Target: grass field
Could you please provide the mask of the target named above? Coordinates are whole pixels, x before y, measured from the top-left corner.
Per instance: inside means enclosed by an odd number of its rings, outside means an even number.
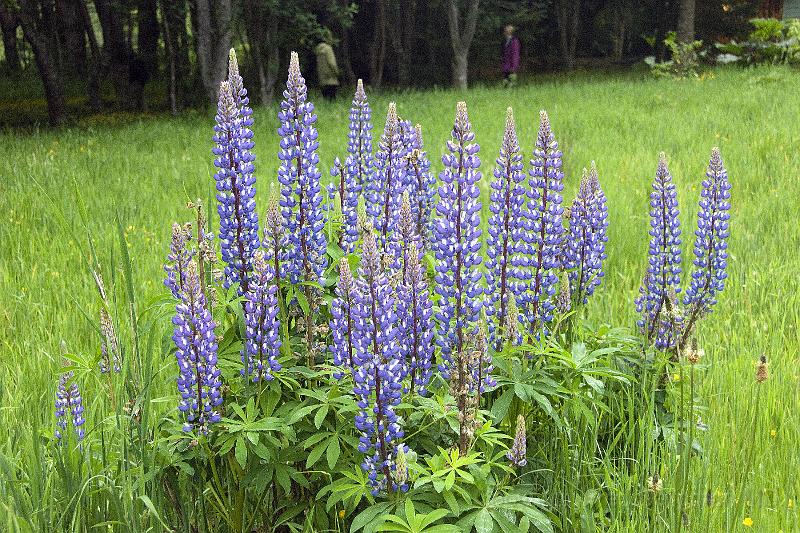
[[[581,168],[595,160],[609,203],[610,222],[606,279],[589,306],[593,322],[634,324],[634,299],[646,263],[648,195],[659,152],[666,151],[679,192],[687,261],[701,181],[712,146],[719,146],[733,185],[729,278],[715,313],[703,323],[699,336],[708,366],[700,388],[706,405],[704,451],[693,467],[688,513],[692,531],[732,531],[749,529],[767,532],[800,531],[800,331],[800,225],[800,72],[782,69],[717,70],[698,79],[675,81],[636,76],[551,78],[509,91],[480,87],[463,94],[449,91],[370,94],[376,135],[382,127],[387,102],[397,100],[399,114],[423,125],[427,148],[437,172],[458,99],[466,99],[481,152],[485,192],[500,142],[506,106],[514,107],[520,139],[528,158],[535,138],[539,109],[547,109],[565,157],[565,198],[576,193]],[[65,131],[0,132],[0,470],[0,529],[14,529],[14,517],[35,515],[45,523],[53,501],[48,476],[31,473],[42,468],[37,450],[53,427],[53,394],[63,351],[92,354],[98,349],[94,323],[98,300],[86,262],[90,254],[87,237],[90,232],[108,283],[123,317],[125,301],[121,272],[116,219],[120,220],[133,264],[133,281],[139,309],[163,291],[161,265],[168,249],[171,221],[191,218],[185,206],[189,199],[208,198],[212,190],[211,113],[193,113],[177,118],[89,118]],[[263,206],[276,173],[277,121],[274,107],[254,109],[259,203]],[[318,105],[321,167],[326,170],[345,149],[349,98],[344,97],[335,103]],[[754,363],[763,352],[769,360],[770,380],[756,384]],[[92,387],[84,391],[88,427],[101,422],[93,413]],[[647,491],[643,485],[617,488],[623,494]],[[169,379],[153,397],[171,395]],[[618,523],[615,530],[637,530],[637,523]],[[158,354],[161,372],[175,362]],[[85,203],[86,223],[82,221],[80,204]],[[664,478],[665,491],[670,491],[672,479]]]

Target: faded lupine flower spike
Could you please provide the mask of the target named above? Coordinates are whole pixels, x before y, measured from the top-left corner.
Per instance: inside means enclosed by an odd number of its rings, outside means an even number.
[[[287,277],[293,284],[305,281],[319,282],[327,263],[326,255],[327,243],[324,230],[325,222],[322,206],[322,197],[320,180],[317,132],[315,124],[317,117],[312,103],[307,100],[307,87],[299,68],[299,60],[296,52],[292,52],[286,88],[278,116],[280,123],[278,132],[281,138],[280,149],[278,156],[281,162],[278,172],[278,179],[281,185],[281,206],[286,237],[284,263]]]
[[[206,305],[205,297],[201,291],[196,262],[192,260],[187,266],[185,287],[173,318],[174,329],[173,340],[177,348],[176,355],[179,371],[177,382],[178,390],[182,397],[178,409],[186,415],[186,422],[183,427],[184,431],[196,430],[202,433],[207,433],[210,425],[220,420],[220,414],[217,408],[222,402],[220,391],[221,384],[220,371],[217,367],[217,343],[214,331],[216,325]]]
[[[517,467],[524,467],[527,463],[527,444],[526,425],[524,416],[521,413],[517,418],[515,435],[512,446],[506,456],[511,463]]]
[[[366,198],[367,211],[371,218],[373,225],[379,234],[381,250],[385,250],[389,237],[396,227],[402,193],[405,181],[406,163],[406,147],[402,144],[401,129],[398,118],[395,103],[391,102],[388,109],[385,127],[379,141],[379,145],[374,161],[375,171],[373,180],[369,183]]]
[[[219,234],[222,258],[226,265],[224,283],[226,289],[237,283],[239,295],[246,293],[252,268],[252,256],[259,247],[258,224],[255,202],[254,156],[251,151],[253,147],[250,110],[247,106],[247,98],[243,88],[239,92],[230,80],[221,82],[214,138],[216,145],[212,151],[215,156],[214,165],[219,169],[215,175],[220,226]]]
[[[572,203],[569,220],[569,236],[564,245],[564,269],[569,271],[569,278],[576,305],[585,304],[593,293],[596,287],[600,285],[604,273],[602,268],[603,262],[606,258],[605,245],[608,239],[607,234],[608,225],[606,199],[600,185],[595,164],[592,162],[591,169],[588,173],[585,169],[577,196]]]
[[[521,255],[529,257],[529,291],[519,294],[517,304],[525,309],[529,333],[537,337],[541,331],[547,332],[546,325],[552,320],[553,300],[558,280],[557,272],[560,267],[560,257],[564,229],[562,225],[562,194],[563,186],[562,153],[554,136],[547,113],[540,111],[540,125],[529,172],[528,200],[526,212],[525,231],[521,232],[522,246]]]
[[[649,342],[654,342],[658,349],[664,350],[676,345],[680,319],[677,314],[676,297],[680,290],[681,258],[681,247],[679,213],[676,187],[668,168],[665,154],[661,153],[650,199],[650,227],[649,264],[643,285],[640,291],[641,295],[636,299],[637,311],[643,315],[638,324]]]
[[[394,408],[400,403],[404,373],[403,365],[398,356],[397,333],[394,290],[382,265],[374,232],[370,229],[363,235],[363,252],[356,294],[356,320],[354,326],[355,344],[358,348],[354,361],[354,392],[359,410],[355,418],[356,427],[361,433],[359,451],[365,455],[362,467],[367,473],[375,495],[383,490],[393,491],[399,489],[391,476],[394,460],[403,432]]]
[[[100,313],[101,349],[100,373],[108,373],[113,367],[113,371],[117,373],[121,371],[121,357],[119,344],[111,317],[105,307],[101,307]]]
[[[769,376],[767,359],[765,354],[762,354],[759,359],[758,366],[757,364],[756,380],[758,383],[762,383],[766,381]]]
[[[490,334],[498,347],[502,344],[504,336],[504,327],[509,309],[509,298],[520,295],[525,290],[524,277],[524,269],[528,264],[526,256],[520,254],[520,235],[524,228],[523,212],[525,201],[525,194],[522,155],[518,141],[512,108],[507,109],[505,130],[491,185],[490,203],[490,214],[487,241],[487,266],[486,311],[490,319]]]
[[[269,264],[263,251],[259,250],[254,257],[254,269],[249,291],[245,296],[244,312],[245,330],[245,341],[241,354],[244,367],[241,371],[242,376],[250,377],[255,384],[263,380],[272,381],[274,372],[280,371],[281,366],[278,360],[281,343],[279,335],[280,324],[278,318],[277,284],[275,286],[273,267]]]
[[[187,228],[173,222],[170,249],[164,269],[167,275],[164,281],[164,285],[170,290],[174,298],[179,299],[184,288],[187,265],[194,255],[192,250],[188,246],[188,241],[191,240],[191,234]]]
[[[692,278],[682,302],[689,308],[688,317],[681,344],[685,344],[697,320],[711,311],[717,300],[717,295],[723,290],[727,272],[730,198],[731,185],[718,148],[713,148],[706,177],[703,181],[698,214],[698,228],[695,232],[694,253],[695,257]]]
[[[83,415],[84,409],[82,402],[82,398],[77,383],[73,382],[68,386],[68,384],[73,377],[73,372],[66,372],[60,376],[56,394],[55,407],[56,423],[55,438],[59,441],[65,438],[65,433],[68,423],[72,425],[77,439],[79,442],[84,438],[85,432],[83,427],[85,420]]]

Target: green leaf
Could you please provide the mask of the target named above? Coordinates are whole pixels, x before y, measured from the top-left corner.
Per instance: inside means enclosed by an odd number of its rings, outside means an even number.
[[[314,419],[314,424],[317,429],[320,428],[328,412],[329,408],[327,404],[325,404],[316,412]]]
[[[393,504],[388,502],[385,502],[380,504],[376,504],[368,507],[354,518],[351,524],[350,532],[353,533],[362,529],[376,521],[380,516],[387,513],[391,508]]]
[[[240,466],[243,468],[246,466],[247,458],[247,449],[245,441],[243,437],[239,436],[236,440],[235,451],[235,457]]]
[[[474,526],[477,533],[491,533],[494,527],[494,522],[492,518],[491,514],[488,509],[485,508],[478,512],[475,521]]]
[[[332,469],[334,468],[339,458],[341,451],[338,435],[334,435],[330,440],[327,450],[326,456],[329,468]]]

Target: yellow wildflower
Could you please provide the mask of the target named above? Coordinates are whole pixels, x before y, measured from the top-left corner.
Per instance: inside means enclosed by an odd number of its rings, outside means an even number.
[[[777,431],[774,429],[773,428],[770,432],[770,436],[773,438],[775,438],[777,434]]]
[[[753,522],[752,518],[748,517],[747,517],[743,520],[742,524],[746,527],[752,527],[753,523]]]

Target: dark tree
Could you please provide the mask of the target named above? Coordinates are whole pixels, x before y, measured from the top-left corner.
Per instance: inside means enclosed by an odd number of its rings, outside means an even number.
[[[371,48],[370,69],[370,84],[375,88],[380,88],[383,81],[386,51],[386,0],[375,0],[375,7],[372,44]]]
[[[580,0],[556,0],[556,9],[560,48],[561,52],[563,67],[566,69],[573,69],[575,66],[577,41],[579,33],[580,21]]]
[[[695,37],[695,0],[680,0],[679,6],[677,28],[677,42],[688,43],[694,41]]]
[[[19,25],[19,20],[16,12],[11,7],[11,6],[0,0],[0,30],[2,34],[6,66],[11,71],[17,71],[21,69],[21,63],[18,50],[17,35],[17,29]]]
[[[400,86],[407,86],[411,83],[412,59],[414,55],[415,39],[417,35],[417,0],[399,0],[391,3],[391,22],[388,30],[393,51],[396,55],[397,81]]]
[[[448,12],[448,24],[451,44],[453,52],[452,73],[453,85],[460,89],[466,89],[468,85],[468,62],[469,52],[475,32],[480,0],[467,0],[466,13],[462,15],[458,0],[450,0]],[[461,20],[463,17],[463,25]]]
[[[197,57],[202,83],[208,99],[215,101],[220,82],[225,78],[227,68],[229,51],[231,46],[232,26],[232,5],[231,0],[195,0],[195,9],[193,13],[195,20],[195,36]]]

